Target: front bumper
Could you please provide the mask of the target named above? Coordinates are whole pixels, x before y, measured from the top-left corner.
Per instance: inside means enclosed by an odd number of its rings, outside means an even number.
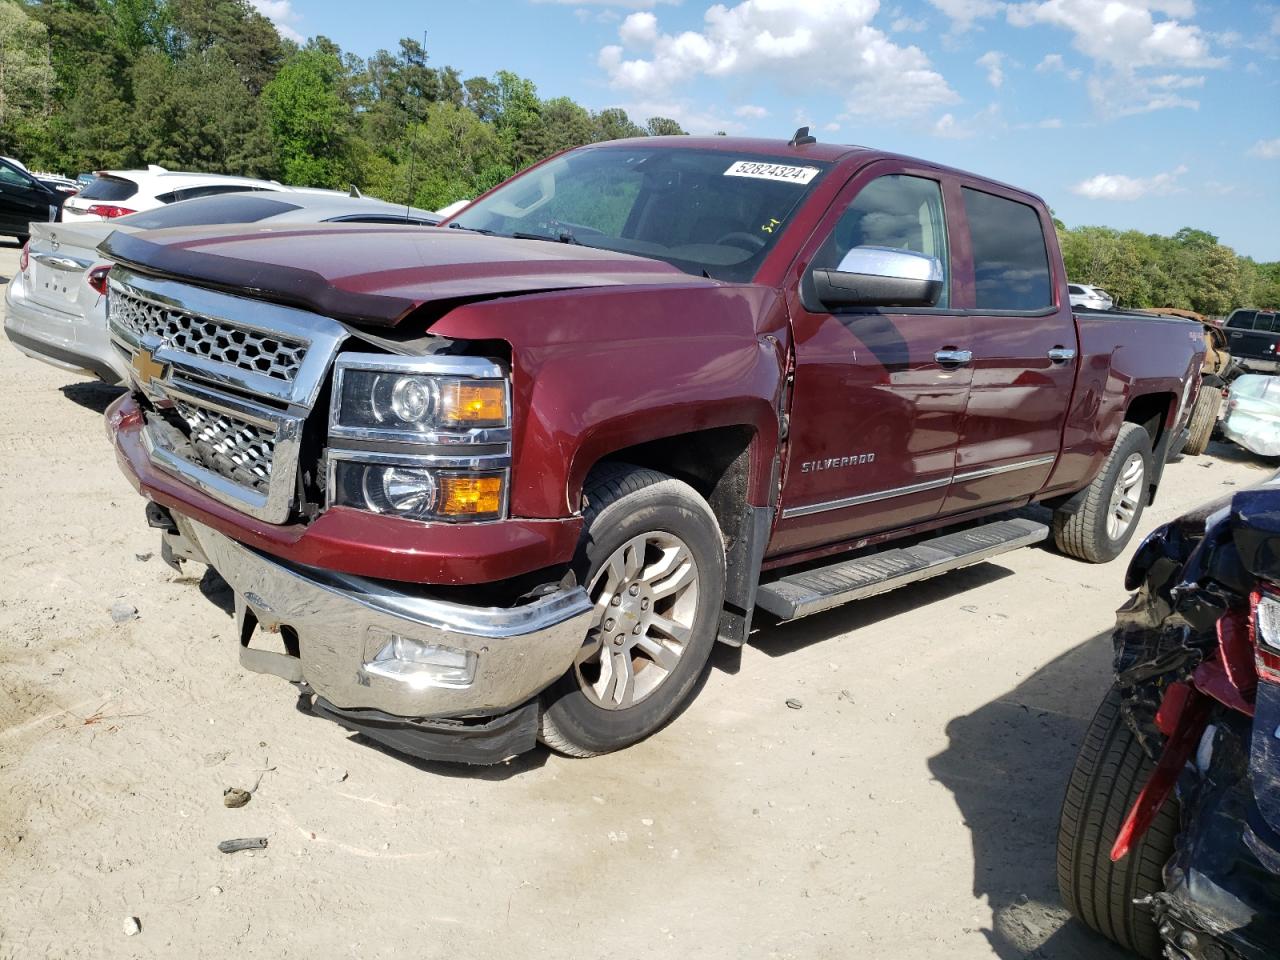
[[[182,541],[179,551],[212,565],[233,590],[241,662],[246,668],[283,677],[317,694],[316,710],[399,751],[424,758],[480,763],[495,762],[533,746],[537,708],[528,701],[568,670],[589,629],[592,607],[585,591],[578,585],[512,608],[476,607],[434,598],[424,588],[345,575],[274,560],[188,518],[174,516]],[[436,682],[423,672],[390,675],[378,668],[374,658],[389,633],[475,655],[474,679],[464,685]],[[281,634],[283,653],[249,646],[257,630]]]
[[[568,670],[588,631],[593,606],[581,586],[563,589],[523,605],[508,608],[471,606],[432,597],[426,589],[289,564],[269,558],[201,524],[177,516],[178,531],[233,589],[242,660],[248,668],[304,683],[339,709],[374,710],[400,718],[429,718],[490,716],[518,707]],[[439,685],[417,673],[394,676],[370,668],[387,635],[392,634],[475,654],[474,679],[464,685]],[[258,628],[296,640],[296,654],[267,652],[249,647],[252,634]]]

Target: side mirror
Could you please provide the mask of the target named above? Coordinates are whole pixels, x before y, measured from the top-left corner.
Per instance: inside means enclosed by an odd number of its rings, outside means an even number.
[[[874,246],[857,246],[845,255],[836,269],[813,269],[812,274],[816,295],[823,305],[829,308],[852,306],[873,306],[930,307],[936,304],[943,290],[944,280],[941,261],[936,257],[908,250]]]

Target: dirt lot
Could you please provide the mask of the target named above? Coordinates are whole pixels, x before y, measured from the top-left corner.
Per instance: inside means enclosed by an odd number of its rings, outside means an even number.
[[[1122,594],[1122,562],[1095,568],[1034,548],[886,597],[759,633],[746,651],[719,651],[707,686],[691,709],[659,737],[615,756],[574,762],[540,751],[504,766],[476,771],[404,761],[299,710],[288,684],[238,668],[226,593],[199,566],[178,577],[160,561],[139,500],[116,468],[100,419],[116,392],[31,361],[0,340],[0,918],[0,958],[453,956],[664,957],[1108,958],[1118,955],[1067,917],[1057,903],[1052,853],[1060,794],[1083,727],[1108,679],[1108,631]],[[1159,502],[1142,519],[1147,529],[1197,503],[1266,478],[1269,467],[1218,445],[1210,456],[1171,464]],[[221,855],[221,839],[266,835],[267,851]],[[248,807],[225,809],[222,790],[262,779]],[[108,611],[117,601],[137,606],[138,619],[116,625]],[[17,250],[0,245],[0,280],[16,270]],[[126,937],[124,918],[139,917],[142,932]]]

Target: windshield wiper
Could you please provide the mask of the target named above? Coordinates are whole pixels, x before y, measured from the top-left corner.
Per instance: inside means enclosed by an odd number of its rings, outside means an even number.
[[[575,245],[584,245],[573,234],[566,230],[561,232],[556,235],[550,235],[522,232],[513,232],[510,236],[517,239],[537,240],[570,244]]]
[[[470,232],[474,232],[485,235],[494,235],[495,231],[487,229],[467,227],[455,222],[448,223],[448,228],[463,230]]]

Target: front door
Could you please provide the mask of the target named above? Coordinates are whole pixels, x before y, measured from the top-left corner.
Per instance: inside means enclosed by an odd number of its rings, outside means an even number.
[[[48,193],[41,185],[25,174],[6,163],[0,161],[0,234],[25,235],[29,234],[29,223],[35,221],[46,222],[50,220],[50,198]]]
[[[954,480],[942,510],[947,515],[1028,497],[1043,488],[1055,463],[1079,362],[1075,323],[1069,302],[1057,303],[1058,280],[1049,264],[1059,263],[1051,220],[1018,194],[985,184],[968,186],[960,182],[951,205],[960,243],[965,250],[958,295],[971,313],[972,380],[958,445]]]
[[[846,185],[797,261],[789,302],[794,334],[795,367],[790,409],[790,432],[779,516],[769,554],[777,556],[928,520],[941,509],[953,472],[959,426],[967,398],[971,373],[962,358],[969,338],[969,319],[950,307],[951,248],[940,172],[883,160],[864,168]],[[905,249],[937,258],[944,268],[944,289],[936,308],[826,309],[815,297],[810,270],[836,267],[848,251],[857,245]]]

